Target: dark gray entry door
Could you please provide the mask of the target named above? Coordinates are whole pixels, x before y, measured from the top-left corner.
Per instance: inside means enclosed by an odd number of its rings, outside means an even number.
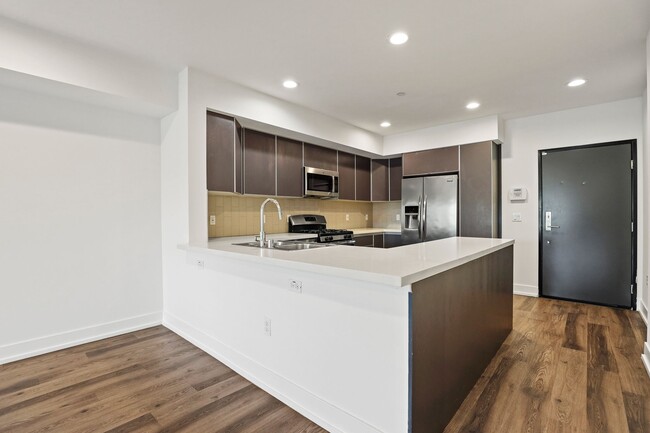
[[[635,142],[625,142],[603,145],[587,146],[540,151],[540,293],[545,296],[630,308],[633,304],[634,257],[633,226],[635,183],[632,164]]]

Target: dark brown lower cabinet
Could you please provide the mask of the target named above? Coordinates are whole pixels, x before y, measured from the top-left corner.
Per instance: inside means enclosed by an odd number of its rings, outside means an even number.
[[[374,246],[374,242],[373,235],[365,235],[361,236],[358,236],[354,237],[355,242],[355,246],[369,247],[373,247]]]
[[[442,433],[449,422],[511,331],[513,324],[513,247],[510,246],[413,284],[411,297],[412,361],[412,433]]]

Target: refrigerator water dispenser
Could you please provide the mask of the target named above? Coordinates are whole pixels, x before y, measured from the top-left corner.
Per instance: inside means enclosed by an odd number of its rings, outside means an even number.
[[[419,223],[419,209],[417,205],[413,206],[404,206],[404,228],[406,229],[417,230]]]

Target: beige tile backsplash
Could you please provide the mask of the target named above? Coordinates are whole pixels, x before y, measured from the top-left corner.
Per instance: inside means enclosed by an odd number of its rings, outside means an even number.
[[[394,201],[392,202],[379,202],[373,203],[373,215],[372,219],[375,228],[400,229],[401,227],[401,222],[395,219],[401,212],[401,202]]]
[[[265,229],[267,233],[284,233],[288,231],[287,216],[297,214],[321,214],[326,217],[328,228],[353,228],[376,227],[373,223],[373,203],[336,200],[329,200],[298,198],[276,198],[280,204],[283,212],[282,222],[278,220],[277,209],[272,203],[267,204],[265,210],[266,220]],[[254,235],[259,233],[259,208],[266,197],[225,195],[208,193],[208,223],[209,237],[218,237],[248,235]],[[209,225],[209,219],[212,214],[216,217],[216,225]],[[346,214],[350,216],[346,222]],[[395,204],[399,210],[399,203]]]

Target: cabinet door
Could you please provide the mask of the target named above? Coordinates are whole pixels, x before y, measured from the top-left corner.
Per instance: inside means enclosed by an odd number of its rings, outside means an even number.
[[[455,172],[459,170],[458,160],[459,158],[459,146],[448,147],[407,153],[403,154],[403,175],[408,176],[432,174]]]
[[[389,162],[389,201],[397,201],[401,200],[402,167],[402,158],[392,158]]]
[[[401,234],[399,233],[384,233],[383,239],[385,248],[391,248],[396,247],[401,245]]]
[[[378,234],[373,236],[373,246],[376,248],[384,248],[384,235],[382,234]]]
[[[250,130],[245,130],[244,135],[244,194],[276,195],[276,179],[275,136],[268,134]]]
[[[337,171],[337,151],[335,150],[307,143],[304,143],[304,166],[328,170]]]
[[[389,161],[386,159],[380,159],[378,160],[372,160],[372,201],[388,201],[389,192],[388,175],[388,167]]]
[[[493,141],[488,141],[460,146],[460,174],[459,178],[460,190],[460,235],[470,237],[500,237],[500,148]]]
[[[235,122],[234,118],[207,111],[207,117],[206,130],[207,190],[212,191],[241,192],[241,183],[239,183],[240,189],[236,189],[236,178],[240,170],[236,162],[242,163],[240,159],[236,159],[238,151],[241,159],[241,151],[240,141],[236,140]]]
[[[355,246],[367,247],[371,247],[374,245],[373,240],[373,235],[362,235],[364,236],[360,236],[354,237],[355,242]]]
[[[354,200],[355,198],[355,155],[339,151],[338,154],[339,188],[339,199]]]
[[[302,197],[303,193],[303,170],[302,159],[303,155],[302,142],[279,137],[277,137],[277,196]]]
[[[371,193],[370,188],[371,184],[370,179],[370,167],[371,159],[356,155],[356,200],[370,201],[371,197]]]

